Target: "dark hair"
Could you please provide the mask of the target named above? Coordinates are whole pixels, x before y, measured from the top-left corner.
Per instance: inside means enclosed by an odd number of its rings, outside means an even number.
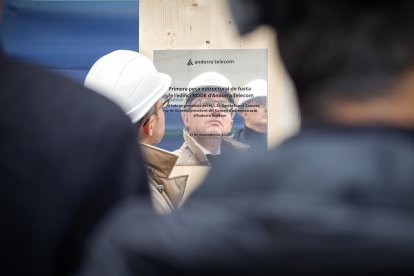
[[[412,13],[414,6],[413,1],[383,0],[353,0],[341,1],[319,0],[293,0],[271,1],[258,0],[261,23],[266,23],[275,27],[278,37],[278,42],[282,59],[296,87],[301,111],[304,117],[317,116],[327,102],[340,99],[350,99],[357,100],[371,98],[388,92],[387,88],[391,86],[404,71],[413,63],[414,45],[414,21]]]

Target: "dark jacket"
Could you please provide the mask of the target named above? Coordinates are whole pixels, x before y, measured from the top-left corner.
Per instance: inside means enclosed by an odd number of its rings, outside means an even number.
[[[0,54],[0,209],[2,222],[0,227],[1,253],[0,275],[66,275],[77,267],[84,248],[85,240],[98,223],[103,214],[120,201],[130,195],[147,195],[148,188],[144,165],[139,152],[136,134],[128,118],[119,107],[106,99],[64,78],[28,65],[13,61]]]
[[[214,167],[204,183],[188,200],[181,210],[168,217],[154,218],[144,213],[137,202],[132,202],[119,210],[96,238],[85,267],[86,275],[155,275],[163,273],[182,275],[222,275],[226,273],[238,275],[411,275],[414,271],[413,257],[414,253],[414,132],[397,129],[377,128],[364,128],[346,129],[326,127],[312,127],[306,129],[271,152],[256,152],[238,156]]]
[[[264,133],[256,131],[246,126],[244,128],[234,131],[230,137],[231,138],[237,141],[250,146],[249,150],[258,149],[263,149],[261,150],[267,149],[267,132]]]

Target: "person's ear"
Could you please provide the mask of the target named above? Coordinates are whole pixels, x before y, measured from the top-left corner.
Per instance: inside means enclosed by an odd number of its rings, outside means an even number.
[[[148,119],[148,120],[142,127],[144,131],[147,136],[152,136],[154,128],[155,123],[154,121],[155,119],[153,115],[151,115]]]
[[[188,112],[183,112],[182,114],[182,118],[184,123],[186,127],[189,127],[189,116],[190,116]]]
[[[153,135],[153,131],[156,124],[155,120],[155,116],[153,115],[152,114],[149,118],[148,124],[149,130],[149,131],[148,135],[151,136]]]

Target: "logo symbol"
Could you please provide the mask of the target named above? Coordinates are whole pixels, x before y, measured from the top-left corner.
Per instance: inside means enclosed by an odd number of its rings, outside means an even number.
[[[187,63],[187,66],[189,66],[193,65],[193,63],[191,59],[191,57]]]

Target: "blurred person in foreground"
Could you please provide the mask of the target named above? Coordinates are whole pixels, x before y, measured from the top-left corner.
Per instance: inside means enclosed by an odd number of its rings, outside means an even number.
[[[163,107],[167,106],[170,98],[164,96],[171,83],[171,78],[166,74],[158,72],[152,62],[142,54],[127,50],[116,50],[98,59],[87,74],[85,81],[85,86],[107,97],[120,105],[134,124],[139,135],[140,146],[143,152],[147,166],[153,205],[156,211],[160,213],[168,213],[178,208],[183,196],[187,179],[187,176],[169,177],[179,156],[154,146],[163,139],[165,128],[165,118]]]
[[[2,221],[0,232],[1,256],[0,275],[41,275],[45,276],[68,275],[77,269],[85,247],[86,240],[100,222],[104,214],[123,199],[133,196],[145,205],[151,206],[144,164],[136,142],[137,136],[130,121],[120,108],[105,98],[65,78],[5,56],[0,48],[0,185],[0,214]]]
[[[267,113],[267,82],[262,79],[256,79],[249,82],[245,85],[253,96],[251,97],[241,97],[237,103],[238,114],[243,118],[244,123],[244,127],[232,133],[231,138],[242,143],[249,145],[253,149],[267,149],[267,120],[268,122]]]
[[[220,275],[224,273],[260,275],[303,275],[410,275],[414,273],[414,113],[414,22],[412,15],[413,1],[328,1],[316,0],[262,1],[234,0],[231,5],[242,34],[261,24],[268,24],[276,28],[281,56],[296,87],[302,116],[302,126],[300,132],[270,152],[252,153],[243,158],[236,156],[214,167],[204,183],[177,214],[160,219],[152,218],[145,214],[139,203],[130,201],[108,218],[106,228],[96,236],[89,256],[86,275],[115,275],[114,271],[120,271],[119,275],[150,275],[176,272],[180,275]],[[133,235],[128,233],[131,228],[136,230]],[[157,252],[156,248],[163,248],[162,253]]]
[[[232,85],[226,77],[216,72],[206,72],[197,76],[190,81],[188,85],[188,95],[184,100],[182,118],[185,125],[183,132],[184,142],[180,148],[174,152],[180,155],[176,165],[210,165],[226,154],[230,155],[238,151],[244,151],[248,149],[248,146],[234,140],[229,137],[233,124],[234,110],[234,100],[230,91]]]

